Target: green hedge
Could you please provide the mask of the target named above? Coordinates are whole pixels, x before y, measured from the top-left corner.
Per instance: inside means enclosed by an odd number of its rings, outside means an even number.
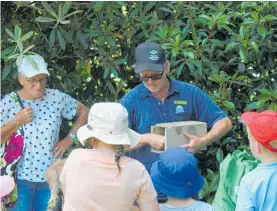
[[[1,19],[2,23],[1,40],[2,96],[7,93],[17,88],[17,66],[21,61],[23,55],[34,52],[43,56],[48,64],[51,75],[48,85],[52,88],[57,88],[63,90],[90,106],[95,102],[104,101],[117,101],[130,89],[139,83],[133,74],[134,54],[135,47],[140,43],[149,40],[159,42],[167,52],[167,57],[170,62],[170,68],[169,75],[174,78],[196,84],[211,96],[214,101],[227,112],[233,121],[234,127],[232,131],[219,141],[208,147],[205,153],[197,155],[200,161],[201,168],[206,176],[208,183],[202,195],[211,201],[218,182],[218,176],[217,172],[219,164],[225,156],[236,148],[247,148],[247,139],[242,125],[239,121],[239,117],[243,111],[271,109],[277,111],[277,17],[277,2],[179,2],[5,2],[1,3]],[[66,133],[70,122],[63,125],[61,136]]]

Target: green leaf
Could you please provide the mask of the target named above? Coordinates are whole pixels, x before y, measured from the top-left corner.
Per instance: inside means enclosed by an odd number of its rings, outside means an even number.
[[[247,47],[243,46],[241,46],[240,50],[239,54],[240,52],[240,57],[243,62],[247,62],[247,61],[248,57],[247,59],[248,55],[248,51]]]
[[[58,11],[58,19],[61,20],[62,6],[63,5],[59,4]]]
[[[60,20],[60,23],[66,25],[64,24],[69,24],[70,22],[70,20]]]
[[[191,51],[186,50],[183,52],[184,56],[188,57],[190,59],[194,60],[195,58],[195,54]]]
[[[1,81],[2,79],[2,81],[6,79],[6,77],[10,74],[11,68],[11,62],[8,62],[5,66],[2,72]]]
[[[250,109],[256,109],[260,107],[261,106],[257,103],[259,102],[253,102],[249,104],[246,106]]]
[[[32,46],[28,46],[23,52],[23,54],[26,53],[36,45],[30,45]]]
[[[16,24],[14,31],[15,36],[16,40],[19,40],[21,36],[21,28],[17,25]]]
[[[216,158],[219,163],[221,163],[223,160],[223,150],[220,148],[219,148],[216,153]]]
[[[271,15],[266,15],[266,16],[262,18],[266,21],[272,21],[277,19],[275,16]]]
[[[117,1],[115,2],[121,6],[123,6],[127,7],[129,5],[123,1]]]
[[[28,39],[33,35],[33,31],[31,31],[29,32],[20,38],[20,39],[22,42]]]
[[[277,103],[272,103],[272,104],[268,106],[269,111],[270,110],[274,110],[273,111],[277,112]]]
[[[19,40],[18,39],[17,45],[20,52],[22,53],[23,49],[23,43]]]
[[[15,40],[16,40],[15,36],[9,29],[5,28],[6,33]]]
[[[109,68],[105,68],[104,74],[103,77],[105,79],[109,76],[110,70]]]
[[[257,29],[258,34],[262,36],[264,39],[266,34],[266,29],[264,25],[259,25]]]
[[[228,16],[226,15],[224,15],[222,16],[217,19],[217,23],[220,24],[227,24],[228,22]]]
[[[65,19],[75,14],[77,14],[83,12],[82,10],[77,10],[79,11],[75,11],[63,17],[62,19]]]
[[[23,57],[23,55],[19,55],[16,60],[16,63],[17,67],[21,64]]]
[[[15,50],[16,46],[11,46],[7,48],[2,52],[1,53],[1,57],[3,57],[9,54],[10,54]]]
[[[159,10],[165,11],[163,12],[174,13],[169,9],[164,7],[160,7]]]
[[[116,95],[116,91],[112,83],[108,80],[106,80],[106,85],[107,85],[110,92],[114,95]]]
[[[48,3],[45,2],[47,1],[42,1],[41,3],[45,10],[49,13],[54,17],[57,19],[58,19],[58,16],[52,8]]]
[[[54,29],[53,29],[50,34],[49,37],[49,47],[51,50],[53,46],[56,38],[55,39],[56,34],[56,30]]]
[[[234,104],[230,101],[223,101],[223,104],[227,109],[231,110],[235,110],[235,108]]]
[[[87,43],[85,35],[80,31],[78,31],[76,35],[77,39],[82,45],[84,49],[87,49],[88,47],[88,43]]]
[[[256,42],[252,40],[251,39],[250,43],[256,54],[257,56],[259,52],[259,48]]]
[[[72,32],[68,32],[61,27],[59,27],[59,29],[62,34],[67,42],[72,43],[73,43],[72,34]]]
[[[95,12],[100,12],[104,6],[105,2],[99,1],[95,3],[93,7]]]
[[[50,22],[54,22],[57,20],[52,18],[40,16],[35,19],[37,22],[45,22],[46,23]]]
[[[63,36],[59,30],[57,30],[57,35],[59,43],[62,49],[65,50],[66,46],[65,40],[64,40]]]
[[[65,2],[62,8],[62,10],[61,17],[65,16],[68,12],[71,7],[72,3],[71,1],[67,1],[66,4]]]
[[[114,47],[115,45],[115,39],[113,37],[109,36],[106,37],[108,45]]]
[[[27,55],[25,55],[24,58],[26,58],[33,67],[38,71],[39,71],[39,69],[38,65],[34,59]]]
[[[230,43],[226,46],[225,51],[226,52],[228,52],[234,49],[238,46],[239,46],[239,42],[228,42]]]
[[[118,71],[114,68],[112,68],[111,71],[114,77],[114,78],[118,78]]]

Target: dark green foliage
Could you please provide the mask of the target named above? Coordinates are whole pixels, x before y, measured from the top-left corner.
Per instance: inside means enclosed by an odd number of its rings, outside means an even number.
[[[90,107],[94,102],[105,101],[117,101],[130,89],[139,83],[133,74],[134,54],[134,49],[140,43],[146,40],[158,41],[167,52],[167,57],[170,62],[169,76],[180,80],[194,83],[208,93],[215,102],[228,113],[233,122],[234,127],[232,131],[219,141],[208,147],[206,151],[197,155],[200,161],[201,168],[205,174],[210,186],[205,186],[206,193],[201,194],[210,200],[216,188],[218,178],[212,173],[217,171],[219,164],[225,156],[236,148],[245,148],[248,143],[242,124],[239,120],[241,113],[246,110],[261,110],[268,109],[277,110],[277,11],[277,2],[184,2],[71,2],[1,2],[2,39],[1,56],[2,95],[17,88],[17,66],[21,61],[23,55],[34,52],[43,56],[48,64],[51,75],[48,87],[61,89],[80,100]],[[64,124],[62,128],[62,135],[67,133],[68,124]]]

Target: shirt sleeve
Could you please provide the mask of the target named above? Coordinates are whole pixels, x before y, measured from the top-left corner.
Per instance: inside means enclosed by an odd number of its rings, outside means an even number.
[[[242,180],[240,184],[238,194],[236,207],[236,211],[254,211],[255,209],[255,207],[250,194],[248,189],[247,186],[243,180]]]
[[[157,194],[154,187],[150,177],[148,173],[144,167],[142,168],[144,168],[142,172],[141,181],[140,191],[138,195],[137,200],[136,200],[138,204],[141,204],[150,202],[157,198]]]
[[[61,110],[63,118],[70,120],[73,119],[76,115],[78,107],[78,101],[73,98],[67,94],[60,92],[61,106]]]
[[[10,95],[6,95],[1,101],[1,126],[2,126],[12,120],[12,119],[15,115],[15,113],[12,113],[13,108],[16,106],[13,100]],[[20,110],[19,108],[18,110]]]
[[[205,122],[208,124],[208,128],[211,129],[216,122],[228,116],[204,93],[201,89],[197,87],[196,90],[196,95],[195,93],[196,98],[194,100],[195,117],[197,121]]]
[[[120,104],[125,107],[128,112],[128,120],[129,128],[135,130],[136,130],[135,123],[135,119],[134,114],[135,116],[134,108],[134,104],[133,100],[134,101],[131,97],[129,93],[128,93],[120,100]]]

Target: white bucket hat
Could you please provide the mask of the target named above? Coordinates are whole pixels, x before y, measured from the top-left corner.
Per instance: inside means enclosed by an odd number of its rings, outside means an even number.
[[[50,75],[47,69],[47,66],[42,56],[35,54],[37,55],[27,55],[32,59],[35,61],[39,69],[37,69],[25,58],[27,57],[23,57],[22,61],[18,68],[18,73],[19,73],[28,78],[30,78],[36,75],[41,74],[45,74],[49,76]]]
[[[11,192],[12,192],[15,186],[15,183],[13,178],[7,175],[3,175],[5,176],[0,176],[0,193],[1,197],[5,196]]]
[[[128,128],[128,113],[126,109],[122,105],[118,103],[104,102],[106,103],[97,103],[92,106],[89,112],[88,119],[88,123],[80,128],[79,128],[77,132],[77,136],[80,142],[84,145],[86,140],[89,138],[94,137],[100,140],[105,143],[115,145],[127,145],[131,147],[137,145],[141,137],[141,135],[132,130]]]

